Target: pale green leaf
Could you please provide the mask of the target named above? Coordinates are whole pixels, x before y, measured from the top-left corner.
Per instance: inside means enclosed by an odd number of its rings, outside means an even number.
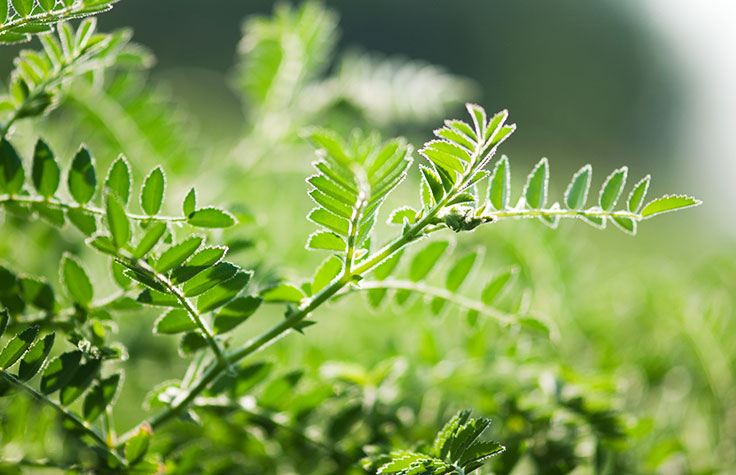
[[[331,256],[326,259],[323,262],[317,270],[314,275],[312,283],[312,293],[316,294],[336,278],[340,273],[343,267],[342,261],[336,256]]]
[[[645,205],[641,212],[642,218],[648,218],[660,214],[694,206],[700,205],[701,201],[685,195],[666,195],[649,202]]]
[[[436,264],[441,256],[448,250],[449,245],[449,241],[436,241],[430,243],[417,253],[412,260],[410,264],[409,277],[412,281],[416,282],[425,278]]]
[[[488,193],[491,204],[496,210],[504,211],[508,206],[510,197],[510,170],[508,157],[504,155],[497,161],[489,181],[489,189]]]
[[[537,164],[527,178],[527,180],[522,194],[528,207],[532,209],[542,209],[546,204],[548,191],[549,173],[548,158],[542,158]]]
[[[160,211],[163,199],[165,188],[165,177],[162,168],[159,166],[152,170],[145,179],[141,191],[140,199],[141,207],[148,216],[154,216]]]

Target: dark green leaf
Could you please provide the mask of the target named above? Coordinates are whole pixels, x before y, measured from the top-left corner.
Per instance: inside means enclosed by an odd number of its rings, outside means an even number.
[[[212,207],[208,207],[199,209],[189,214],[186,221],[192,226],[206,228],[223,228],[233,226],[236,222],[235,218],[229,213],[221,209]]]
[[[88,306],[92,300],[93,296],[93,288],[87,274],[79,262],[76,258],[67,253],[63,255],[61,266],[61,280],[72,300],[78,304],[84,307]]]
[[[25,355],[21,361],[18,373],[18,378],[22,381],[26,381],[32,378],[39,370],[48,356],[53,346],[55,337],[55,333],[49,333],[41,340],[37,341],[29,351]]]
[[[92,422],[98,418],[112,402],[117,391],[121,378],[121,373],[116,373],[109,377],[97,382],[86,395],[83,406],[83,416],[86,421]]]
[[[28,349],[34,341],[39,331],[39,326],[33,326],[24,330],[9,341],[0,353],[0,370],[5,370],[14,364]]]
[[[312,283],[312,293],[316,294],[338,276],[343,266],[342,262],[337,256],[331,256],[322,263],[315,273]]]
[[[7,328],[10,318],[10,315],[6,307],[5,309],[0,310],[0,337],[2,337],[4,333]]]
[[[13,146],[4,138],[0,143],[0,192],[10,195],[14,195],[21,191],[25,180],[25,175],[21,160]]]
[[[25,17],[30,14],[34,4],[34,0],[11,0],[12,3],[16,11],[20,17]]]
[[[40,385],[41,391],[45,394],[49,394],[65,386],[74,374],[79,366],[82,355],[82,351],[77,350],[65,353],[51,360],[48,366],[44,370]]]
[[[173,270],[171,278],[172,282],[176,284],[183,283],[207,268],[213,266],[221,261],[227,251],[228,247],[205,247],[193,255],[187,262]]]
[[[80,204],[85,204],[91,200],[95,193],[97,181],[93,158],[86,148],[82,147],[77,153],[74,158],[68,176],[68,187],[71,194],[75,201]]]
[[[190,355],[201,349],[207,347],[207,342],[203,335],[198,331],[193,331],[185,334],[182,338],[179,345],[179,349],[181,354],[185,356]]]
[[[154,216],[160,211],[163,200],[165,185],[165,177],[163,171],[160,166],[153,169],[145,179],[141,191],[140,201],[143,211],[149,216]]]
[[[40,309],[50,312],[54,311],[55,300],[53,288],[48,283],[29,277],[21,277],[18,281],[21,291],[22,297],[24,301],[33,305]]]
[[[89,386],[98,374],[101,364],[101,360],[97,359],[91,359],[77,368],[73,376],[68,380],[67,384],[62,387],[60,393],[60,402],[63,406],[67,406],[76,400]]]
[[[40,195],[48,198],[54,195],[58,188],[60,182],[61,170],[52,152],[46,143],[39,139],[36,144],[33,157],[32,174],[33,185]]]
[[[255,312],[263,301],[262,297],[250,296],[237,298],[226,305],[218,312],[214,320],[213,327],[215,334],[221,334],[231,330],[243,322]]]

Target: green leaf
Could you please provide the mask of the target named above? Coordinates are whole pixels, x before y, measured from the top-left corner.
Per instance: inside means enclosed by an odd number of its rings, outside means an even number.
[[[131,236],[131,232],[130,223],[122,204],[118,200],[117,196],[110,192],[106,197],[106,215],[108,227],[109,228],[114,246],[118,249],[126,247]]]
[[[303,292],[298,288],[290,284],[281,284],[279,285],[261,292],[265,302],[274,302],[297,303],[301,301],[305,296]]]
[[[53,289],[48,283],[29,277],[22,277],[18,279],[23,300],[28,303],[48,312],[53,312],[55,303],[55,298]]]
[[[92,422],[98,418],[112,402],[115,397],[122,376],[119,372],[97,382],[86,396],[83,405],[83,416],[85,421]]]
[[[72,300],[83,307],[87,307],[93,299],[93,289],[89,277],[80,263],[76,258],[67,253],[62,256],[61,271],[61,280]]]
[[[625,232],[633,235],[636,234],[637,224],[636,220],[632,218],[620,216],[613,216],[612,221],[618,228]]]
[[[5,370],[14,364],[28,349],[34,341],[39,331],[39,326],[31,326],[17,335],[7,343],[0,354],[0,370]]]
[[[34,0],[11,0],[12,3],[16,11],[20,17],[25,17],[30,14],[34,4]]]
[[[82,351],[77,350],[65,353],[51,360],[47,367],[44,370],[40,385],[40,388],[43,393],[48,395],[66,385],[78,368],[82,355]]]
[[[38,0],[39,5],[41,6],[43,10],[48,12],[53,10],[53,8],[56,4],[56,0]]]
[[[171,309],[159,317],[154,324],[154,332],[160,334],[175,334],[195,330],[198,326],[192,319],[187,311],[183,309]]]
[[[263,300],[263,298],[255,296],[238,297],[226,305],[216,314],[213,324],[213,329],[216,334],[221,334],[231,330],[249,318],[259,307]]]
[[[142,461],[148,450],[153,432],[151,427],[148,423],[144,423],[139,428],[136,434],[126,442],[124,451],[126,459],[129,465],[134,465],[139,462]]]
[[[648,174],[634,186],[628,197],[627,206],[628,211],[634,213],[638,213],[642,206],[647,193],[651,178]]]
[[[342,236],[347,236],[349,232],[349,221],[343,218],[337,216],[321,208],[314,208],[308,216],[308,219],[316,224],[320,225]]]
[[[197,251],[204,239],[202,236],[192,236],[181,242],[170,247],[162,253],[155,265],[155,269],[161,273],[165,273],[183,263],[193,254]]]
[[[327,231],[318,231],[310,235],[306,248],[314,250],[331,250],[344,252],[346,248],[346,244],[341,237],[334,233]]]
[[[489,180],[489,189],[488,193],[491,204],[495,209],[500,211],[504,210],[509,206],[511,179],[509,162],[507,156],[503,155],[497,162],[494,168],[491,176]]]
[[[663,213],[694,206],[699,206],[702,202],[694,198],[684,195],[665,195],[646,204],[641,212],[641,218],[648,218]]]
[[[9,11],[9,5],[7,1],[0,1],[0,24],[4,24],[6,21],[8,17]]]
[[[146,232],[133,252],[134,257],[141,258],[150,252],[159,241],[166,231],[168,226],[163,222],[156,222],[150,224],[146,230]]]
[[[428,186],[436,203],[439,202],[444,196],[444,189],[439,177],[429,168],[420,164],[420,169],[424,181]]]
[[[32,179],[35,188],[42,197],[49,198],[54,195],[58,188],[60,182],[61,170],[51,150],[45,142],[39,139],[35,145],[32,168]]]
[[[200,313],[205,313],[211,311],[225,304],[237,296],[248,284],[253,274],[251,271],[239,271],[231,278],[217,285],[199,297],[197,301],[197,307]]]
[[[184,216],[188,216],[193,213],[196,209],[196,192],[194,187],[192,187],[187,194],[184,200],[182,205],[182,209]]]
[[[449,245],[449,241],[436,241],[430,243],[417,253],[410,263],[409,276],[410,280],[416,282],[425,278],[436,264],[441,256],[448,250]]]
[[[97,359],[91,359],[77,368],[74,374],[64,386],[60,389],[60,402],[63,406],[67,406],[80,397],[93,381],[99,372],[101,365],[101,360]]]
[[[565,192],[564,201],[567,208],[573,210],[578,210],[583,208],[586,203],[591,182],[592,174],[592,167],[588,164],[583,167],[574,174]]]
[[[93,158],[85,147],[82,147],[77,153],[74,158],[71,165],[68,176],[68,187],[71,194],[75,201],[82,205],[88,203],[94,195],[97,184],[97,180]]]
[[[491,305],[501,294],[514,277],[518,274],[517,268],[512,268],[503,272],[502,272],[495,276],[487,283],[482,292],[481,297],[482,302],[486,305]]]
[[[196,210],[187,216],[187,222],[192,226],[204,228],[224,228],[232,226],[238,221],[228,212],[218,208],[211,207],[207,207]]]
[[[548,161],[546,157],[540,160],[528,176],[523,192],[523,197],[525,198],[526,204],[530,209],[542,209],[546,204],[548,191],[549,173]]]
[[[223,246],[221,247],[207,247],[200,250],[191,257],[187,262],[173,270],[171,276],[172,282],[176,284],[183,283],[207,268],[213,266],[221,261],[229,248]]]
[[[4,138],[0,143],[0,192],[10,195],[14,195],[21,191],[25,180],[25,174],[21,160],[13,146]]]
[[[315,273],[312,283],[312,293],[315,294],[324,288],[338,276],[342,270],[343,264],[341,260],[336,256],[331,256],[324,260]]]
[[[5,309],[0,310],[0,337],[2,337],[9,323],[10,317],[10,315],[7,308],[3,308]]]
[[[127,205],[129,201],[131,189],[131,176],[130,167],[126,159],[122,154],[112,163],[105,181],[105,187],[119,199],[123,205]]]
[[[468,276],[476,261],[478,256],[478,252],[471,252],[456,260],[448,273],[446,281],[446,287],[449,291],[454,292],[458,290]]]
[[[95,216],[86,211],[82,208],[69,208],[67,211],[67,216],[74,226],[78,228],[84,235],[91,236],[97,229],[97,222]]]
[[[183,335],[180,342],[179,347],[180,354],[184,356],[190,355],[201,349],[207,347],[207,341],[200,331],[192,331]]]
[[[176,296],[151,289],[146,289],[141,292],[137,298],[137,301],[141,303],[153,306],[172,307],[179,307],[182,306]]]
[[[53,346],[55,337],[55,333],[49,333],[41,340],[37,341],[25,355],[21,361],[18,373],[18,378],[22,381],[26,381],[30,379],[39,371],[49,354]]]
[[[201,294],[220,283],[230,279],[240,268],[228,262],[222,262],[201,272],[185,283],[183,287],[183,292],[185,296],[190,297],[196,296]]]
[[[599,196],[599,206],[605,211],[611,211],[615,206],[618,199],[622,192],[625,185],[628,171],[628,167],[621,167],[610,174],[605,181]]]
[[[151,171],[145,179],[141,190],[140,201],[143,211],[149,216],[154,216],[160,211],[163,200],[165,185],[165,177],[162,169],[159,165]]]

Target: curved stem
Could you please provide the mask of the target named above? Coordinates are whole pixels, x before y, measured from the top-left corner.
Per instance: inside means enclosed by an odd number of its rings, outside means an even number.
[[[359,286],[341,291],[339,295],[350,293],[374,289],[386,289],[407,290],[417,292],[432,297],[437,297],[469,310],[473,310],[496,319],[501,323],[509,325],[516,323],[516,317],[510,314],[506,313],[477,301],[441,288],[430,286],[417,282],[402,280],[387,279],[382,281],[361,281]]]
[[[63,210],[81,210],[90,214],[100,216],[106,216],[106,212],[98,208],[61,202],[54,199],[46,199],[42,197],[24,196],[12,195],[14,196],[0,195],[0,205],[17,204],[26,205],[43,204],[54,209]],[[149,216],[134,214],[125,214],[131,220],[146,222],[186,222],[187,217],[155,216]]]
[[[0,377],[4,379],[14,386],[26,392],[38,401],[47,405],[57,411],[64,417],[70,421],[82,432],[96,442],[97,445],[109,455],[115,458],[122,465],[124,465],[123,461],[114,449],[109,446],[104,436],[99,433],[95,428],[85,421],[81,419],[75,414],[64,407],[56,403],[43,394],[39,392],[5,371],[0,371]]]

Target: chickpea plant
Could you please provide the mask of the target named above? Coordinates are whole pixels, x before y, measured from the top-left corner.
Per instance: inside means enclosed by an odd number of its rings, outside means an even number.
[[[447,120],[433,134],[437,137],[420,147],[418,200],[384,214],[382,206],[415,165],[414,148],[403,138],[382,140],[377,133],[342,134],[325,128],[310,128],[302,135],[317,149],[307,193],[315,206],[307,217],[317,228],[306,240],[307,249],[327,254],[309,282],[253,286],[254,272],[237,264],[215,230],[236,226],[236,213],[199,202],[194,186],[186,195],[177,214],[164,214],[164,202],[170,182],[162,166],[155,166],[135,191],[132,186],[134,170],[122,154],[104,173],[97,169],[92,150],[81,144],[72,158],[57,156],[44,139],[41,125],[34,127],[36,144],[30,156],[17,152],[13,130],[20,121],[35,123],[65,101],[76,81],[104,81],[104,75],[150,64],[149,54],[130,42],[129,32],[97,33],[94,19],[83,19],[75,29],[68,20],[108,10],[114,2],[94,0],[1,0],[0,5],[0,42],[15,43],[37,37],[42,49],[20,51],[2,104],[0,159],[0,206],[6,215],[3,230],[39,218],[53,226],[77,228],[77,238],[108,258],[118,292],[102,297],[83,260],[69,252],[48,267],[59,267],[59,285],[0,266],[0,332],[6,340],[0,355],[0,395],[7,399],[25,395],[56,412],[62,427],[82,449],[66,460],[20,458],[12,462],[18,467],[54,467],[77,471],[153,473],[165,470],[180,473],[163,445],[157,443],[157,432],[176,419],[197,425],[198,412],[225,405],[241,406],[250,381],[264,369],[252,357],[290,331],[303,332],[320,320],[323,305],[361,291],[376,308],[391,290],[405,296],[413,292],[429,296],[433,313],[450,304],[500,320],[505,326],[524,325],[547,331],[541,320],[495,309],[494,299],[513,276],[513,269],[491,280],[477,300],[458,293],[480,256],[477,252],[454,256],[447,241],[424,239],[445,232],[464,233],[512,219],[536,219],[553,228],[564,218],[575,218],[600,229],[609,224],[634,235],[640,223],[659,214],[701,204],[685,195],[667,195],[647,201],[650,176],[639,179],[626,193],[627,167],[612,171],[599,191],[591,191],[592,171],[588,164],[574,174],[559,202],[549,196],[549,163],[544,157],[529,174],[519,194],[512,193],[509,158],[496,152],[515,130],[506,110],[490,115],[479,105],[467,104],[467,118]],[[151,306],[161,311],[152,331],[160,335],[180,335],[180,354],[192,361],[186,375],[153,393],[157,412],[124,435],[114,433],[117,399],[125,380],[118,361],[137,356],[113,341],[116,311],[144,311]],[[461,411],[438,433],[433,444],[366,457],[363,468],[378,474],[457,474],[474,472],[505,447],[482,437],[491,419],[470,417],[470,411]],[[257,135],[273,115],[300,102],[296,86],[277,76],[259,42],[281,44],[262,19],[250,24],[241,79],[251,93],[252,135]],[[314,19],[315,29],[300,29],[314,64],[306,62],[294,81],[311,80],[311,92],[336,78],[317,82],[308,76],[330,55],[331,16],[314,3],[297,9],[281,8],[273,21],[288,25]],[[267,304],[284,305],[284,318],[245,342],[233,340],[230,335]],[[428,286],[425,278],[444,254],[452,262],[444,287]],[[406,248],[421,247],[410,262],[406,279],[394,277]],[[376,236],[375,223],[385,219],[396,228],[393,236]],[[347,461],[341,471],[356,470],[357,464]],[[272,140],[294,140],[283,132]]]

